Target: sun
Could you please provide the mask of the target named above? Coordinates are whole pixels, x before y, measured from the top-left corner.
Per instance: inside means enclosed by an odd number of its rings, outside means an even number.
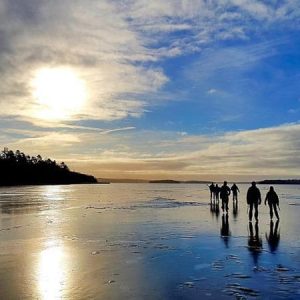
[[[40,118],[50,120],[57,120],[68,119],[80,112],[87,98],[87,94],[85,81],[81,79],[75,71],[69,68],[45,68],[37,71],[32,81],[33,95],[35,101],[36,107],[34,114]]]

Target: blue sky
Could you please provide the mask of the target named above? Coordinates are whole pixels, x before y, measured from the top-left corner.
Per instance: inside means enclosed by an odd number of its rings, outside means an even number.
[[[231,180],[243,179],[300,176],[297,166],[300,147],[300,34],[300,2],[295,0],[278,1],[238,0],[177,0],[75,1],[0,0],[0,103],[1,107],[0,140],[3,146],[66,161],[74,169],[103,177],[155,178]]]

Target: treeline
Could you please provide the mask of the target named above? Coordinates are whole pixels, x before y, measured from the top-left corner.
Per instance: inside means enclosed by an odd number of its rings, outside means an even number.
[[[299,185],[300,183],[300,179],[275,179],[270,180],[264,180],[257,183],[261,184],[295,184]]]
[[[0,152],[0,186],[13,185],[31,185],[54,184],[65,184],[88,183],[95,183],[98,181],[92,176],[70,171],[68,167],[64,162],[58,163],[56,161],[49,158],[43,159],[41,155],[34,156],[30,156],[18,150],[14,152],[5,147],[4,150]]]

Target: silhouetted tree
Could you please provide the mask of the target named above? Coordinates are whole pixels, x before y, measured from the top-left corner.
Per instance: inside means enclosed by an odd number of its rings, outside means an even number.
[[[55,160],[48,158],[44,160],[40,154],[36,156],[29,156],[17,149],[15,153],[7,148],[4,148],[4,150],[0,152],[0,185],[13,185],[36,184],[58,184],[81,183],[94,183],[98,181],[92,176],[70,171],[69,167],[63,162],[57,164]]]

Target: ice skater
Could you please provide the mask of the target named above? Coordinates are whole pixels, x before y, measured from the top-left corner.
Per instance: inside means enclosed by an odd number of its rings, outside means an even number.
[[[238,186],[234,183],[231,188],[232,193],[233,197],[232,200],[234,201],[236,200],[237,202],[238,198],[238,192],[240,192]]]
[[[228,212],[228,208],[229,196],[231,192],[230,189],[227,184],[227,181],[224,181],[224,183],[222,187],[220,189],[220,197],[222,201],[222,209],[224,214],[224,211],[225,209],[227,213]]]
[[[280,211],[279,202],[279,198],[276,192],[275,191],[273,186],[270,186],[270,189],[266,196],[265,201],[265,205],[266,205],[268,201],[268,203],[270,210],[270,217],[272,220],[273,216],[273,209],[275,214],[275,215],[278,220],[279,220],[279,215],[277,210],[277,206]]]
[[[247,195],[247,203],[249,206],[250,207],[249,212],[249,220],[251,223],[253,214],[253,207],[255,210],[255,218],[257,222],[258,220],[258,205],[262,204],[261,203],[261,194],[259,189],[257,188],[256,184],[257,183],[253,181],[251,186],[248,190]]]
[[[212,181],[211,185],[208,185],[210,192],[210,201],[212,201],[215,196],[215,186],[213,182]]]

